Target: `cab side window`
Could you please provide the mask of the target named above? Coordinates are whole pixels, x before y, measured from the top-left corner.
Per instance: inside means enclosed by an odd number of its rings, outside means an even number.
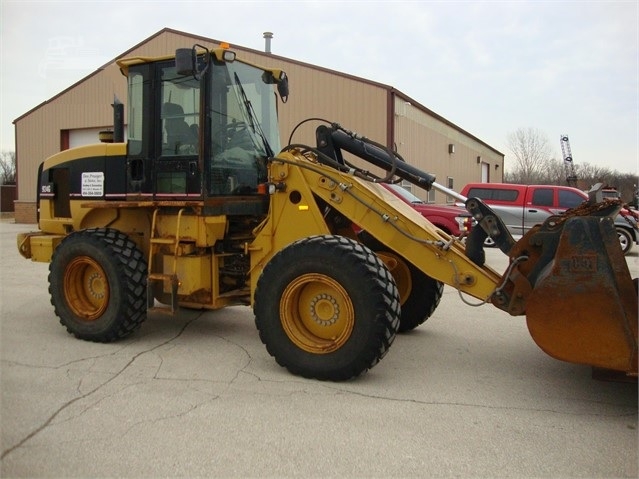
[[[533,193],[532,204],[536,206],[553,206],[553,189],[539,188],[541,189],[536,189]]]
[[[486,187],[484,188],[474,187],[469,189],[467,196],[470,198],[475,197],[483,200],[487,200],[507,202],[516,202],[520,193],[514,189],[499,189]]]
[[[574,208],[582,204],[586,200],[581,196],[573,191],[559,190],[559,206],[563,208]]]
[[[162,69],[161,78],[161,93],[162,103],[161,107],[162,133],[162,155],[197,155],[199,124],[199,82],[192,78],[186,78],[177,74],[173,65]]]

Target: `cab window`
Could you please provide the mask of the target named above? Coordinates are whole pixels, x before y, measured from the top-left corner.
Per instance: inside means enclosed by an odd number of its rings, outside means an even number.
[[[536,206],[553,206],[553,190],[545,188],[540,188],[533,191],[532,204]]]
[[[128,82],[129,86],[128,91],[128,127],[127,131],[128,141],[128,155],[140,155],[143,151],[143,117],[144,107],[143,100],[144,76],[142,72],[132,70],[128,77]]]
[[[484,200],[515,202],[520,194],[517,189],[500,189],[485,187],[475,187],[469,189],[467,196],[470,198],[475,197]]]
[[[177,74],[173,65],[163,68],[161,76],[161,91],[162,156],[187,155],[197,155],[199,124],[199,115],[200,93],[199,82],[192,77],[185,77]]]
[[[586,201],[584,197],[573,191],[565,190],[559,190],[559,206],[563,208],[574,208],[580,205],[585,201]]]

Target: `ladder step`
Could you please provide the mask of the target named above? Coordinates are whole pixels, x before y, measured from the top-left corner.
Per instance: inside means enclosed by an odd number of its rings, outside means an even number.
[[[148,263],[147,284],[147,311],[159,311],[171,314],[175,314],[178,308],[178,295],[179,281],[177,275],[175,274],[177,267],[178,246],[180,245],[180,223],[184,208],[180,209],[177,216],[176,234],[174,238],[155,237],[157,216],[160,210],[156,208],[153,213],[153,217],[151,227],[150,247]],[[154,267],[153,260],[154,254],[159,252],[159,245],[167,245],[175,247],[173,254],[173,274],[154,272]],[[169,281],[171,290],[171,302],[170,307],[158,307],[154,306],[153,288],[153,283],[160,281]],[[163,283],[163,290],[165,285]]]
[[[154,281],[158,281],[163,280],[172,281],[174,278],[177,279],[173,274],[161,273],[149,273],[148,276],[148,280]]]
[[[154,307],[147,308],[147,312],[150,313],[155,312],[169,315],[173,315],[175,314],[175,310],[173,310],[171,306],[152,306]]]
[[[153,289],[152,285],[153,281],[162,281],[166,280],[171,282],[171,303],[170,307],[159,307],[159,309],[167,309],[172,315],[178,310],[178,290],[179,282],[177,276],[172,274],[156,273],[149,273],[147,277],[147,311],[151,311],[157,309],[154,305]]]
[[[150,238],[150,242],[153,244],[160,244],[173,245],[177,243],[177,240],[174,238],[167,238],[154,237]]]

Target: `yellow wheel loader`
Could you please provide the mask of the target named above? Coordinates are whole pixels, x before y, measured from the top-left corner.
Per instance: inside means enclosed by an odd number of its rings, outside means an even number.
[[[38,231],[17,236],[19,252],[34,261],[49,262],[50,297],[56,314],[70,333],[83,340],[109,342],[136,332],[151,310],[174,313],[180,308],[218,309],[236,303],[252,305],[260,338],[276,361],[296,375],[325,380],[345,380],[363,373],[384,357],[399,330],[413,329],[425,321],[439,304],[444,284],[514,315],[525,315],[532,338],[552,357],[637,377],[637,290],[623,257],[612,220],[620,204],[593,200],[562,216],[550,218],[515,243],[495,214],[477,198],[465,202],[478,224],[464,241],[443,232],[379,184],[402,179],[426,189],[438,186],[434,177],[408,164],[395,151],[329,122],[316,128],[316,145],[279,145],[276,90],[284,103],[288,96],[288,80],[284,71],[261,67],[239,59],[230,48],[205,49],[197,45],[163,58],[131,58],[117,62],[128,81],[128,131],[124,142],[124,104],[114,102],[114,131],[100,143],[61,152],[45,160],[38,173]],[[510,259],[508,268],[501,274],[484,264],[483,243],[489,235]],[[370,163],[382,174],[376,175],[355,165]]]

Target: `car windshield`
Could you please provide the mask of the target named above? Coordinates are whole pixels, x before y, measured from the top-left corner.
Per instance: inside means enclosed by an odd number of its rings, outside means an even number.
[[[387,184],[388,188],[394,192],[398,196],[399,196],[409,203],[414,204],[424,204],[424,201],[419,198],[404,188],[398,185],[392,184]]]

